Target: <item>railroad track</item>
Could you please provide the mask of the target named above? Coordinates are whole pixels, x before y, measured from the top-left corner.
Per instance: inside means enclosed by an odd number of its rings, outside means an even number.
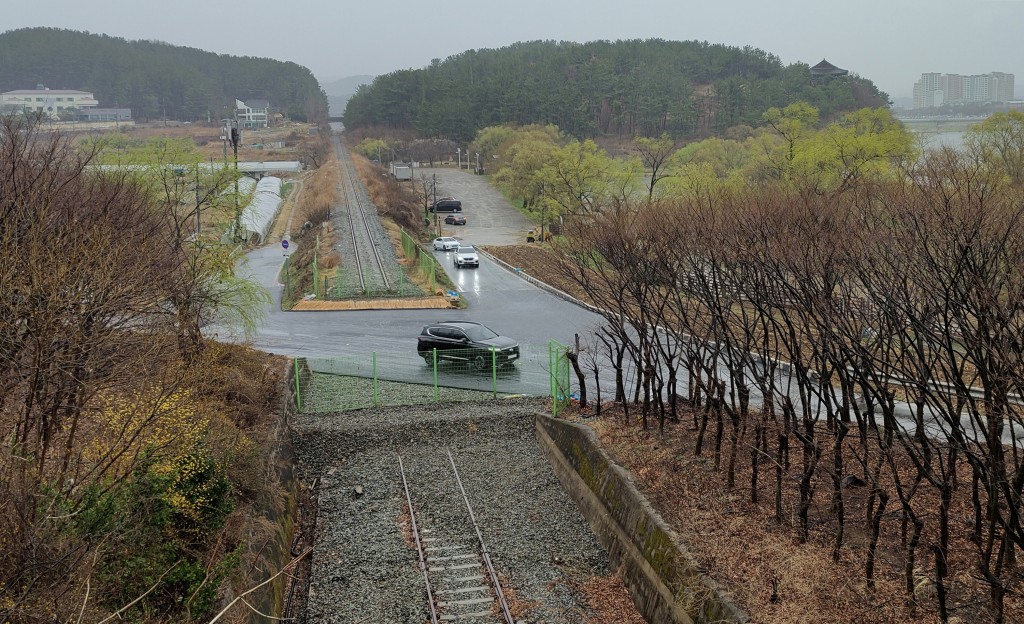
[[[353,270],[358,279],[358,289],[364,295],[389,292],[392,288],[386,267],[378,246],[378,240],[371,225],[377,217],[376,213],[369,215],[355,188],[356,171],[346,151],[335,137],[335,145],[341,166],[342,188],[347,209],[348,233],[352,246],[354,263]],[[351,280],[354,287],[356,280]]]
[[[499,622],[505,624],[517,624],[512,614],[451,452],[447,451],[448,458],[457,491],[453,488],[451,499],[455,501],[430,501],[434,504],[465,505],[466,523],[461,532],[451,527],[435,530],[426,514],[418,514],[407,480],[404,462],[398,454],[399,466],[410,517],[411,527],[425,586],[425,591],[431,624],[446,622]]]

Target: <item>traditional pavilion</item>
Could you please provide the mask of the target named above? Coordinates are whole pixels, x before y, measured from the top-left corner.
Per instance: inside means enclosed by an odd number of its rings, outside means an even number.
[[[848,70],[837,67],[828,62],[828,61],[824,59],[816,65],[810,68],[810,73],[812,77],[841,76],[845,76],[849,74]]]

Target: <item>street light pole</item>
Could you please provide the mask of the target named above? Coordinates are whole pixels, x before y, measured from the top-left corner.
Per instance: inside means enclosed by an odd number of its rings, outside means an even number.
[[[457,167],[460,171],[461,169],[461,148],[457,148]]]

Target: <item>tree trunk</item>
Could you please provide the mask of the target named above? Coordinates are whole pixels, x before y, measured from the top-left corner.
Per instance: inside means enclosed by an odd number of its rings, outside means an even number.
[[[575,373],[576,374],[579,386],[579,405],[581,409],[585,409],[587,406],[587,394],[585,376],[578,362],[578,354],[567,350],[566,357],[570,362]]]
[[[843,442],[849,431],[849,419],[848,415],[840,420],[835,433],[833,449],[833,508],[836,518],[837,526],[832,555],[833,562],[838,562],[844,538],[845,526],[845,511],[844,498],[842,490],[842,483],[844,471]]]
[[[783,511],[782,502],[783,490],[784,468],[783,464],[785,456],[788,456],[788,436],[780,432],[778,435],[775,468],[775,486],[774,491],[775,513],[775,520],[780,526],[783,522]]]
[[[694,453],[695,457],[700,457],[702,453],[704,438],[706,433],[706,429],[708,421],[708,412],[710,408],[707,404],[703,409],[700,410],[700,417],[697,430]]]
[[[870,535],[867,553],[865,575],[866,573],[866,584],[869,591],[873,592],[875,588],[874,572],[877,547],[880,533],[881,523],[888,500],[888,495],[883,491],[877,488],[876,493],[878,504],[871,519],[870,528]]]
[[[716,389],[716,396],[710,400],[714,412],[716,427],[714,442],[714,450],[713,455],[715,470],[721,470],[721,452],[724,433],[723,404],[723,399]]]
[[[914,569],[916,565],[916,549],[919,544],[921,535],[924,527],[924,521],[917,517],[909,507],[905,506],[904,511],[911,521],[913,528],[906,546],[905,555],[905,565],[904,570],[907,596],[912,610],[916,605],[916,601],[914,593],[915,588],[914,575]]]

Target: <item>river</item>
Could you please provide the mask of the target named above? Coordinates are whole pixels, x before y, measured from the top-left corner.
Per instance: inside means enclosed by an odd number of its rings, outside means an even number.
[[[964,149],[964,138],[966,134],[964,131],[926,132],[913,131],[914,136],[920,138],[925,149],[932,149],[946,146],[958,149]]]

